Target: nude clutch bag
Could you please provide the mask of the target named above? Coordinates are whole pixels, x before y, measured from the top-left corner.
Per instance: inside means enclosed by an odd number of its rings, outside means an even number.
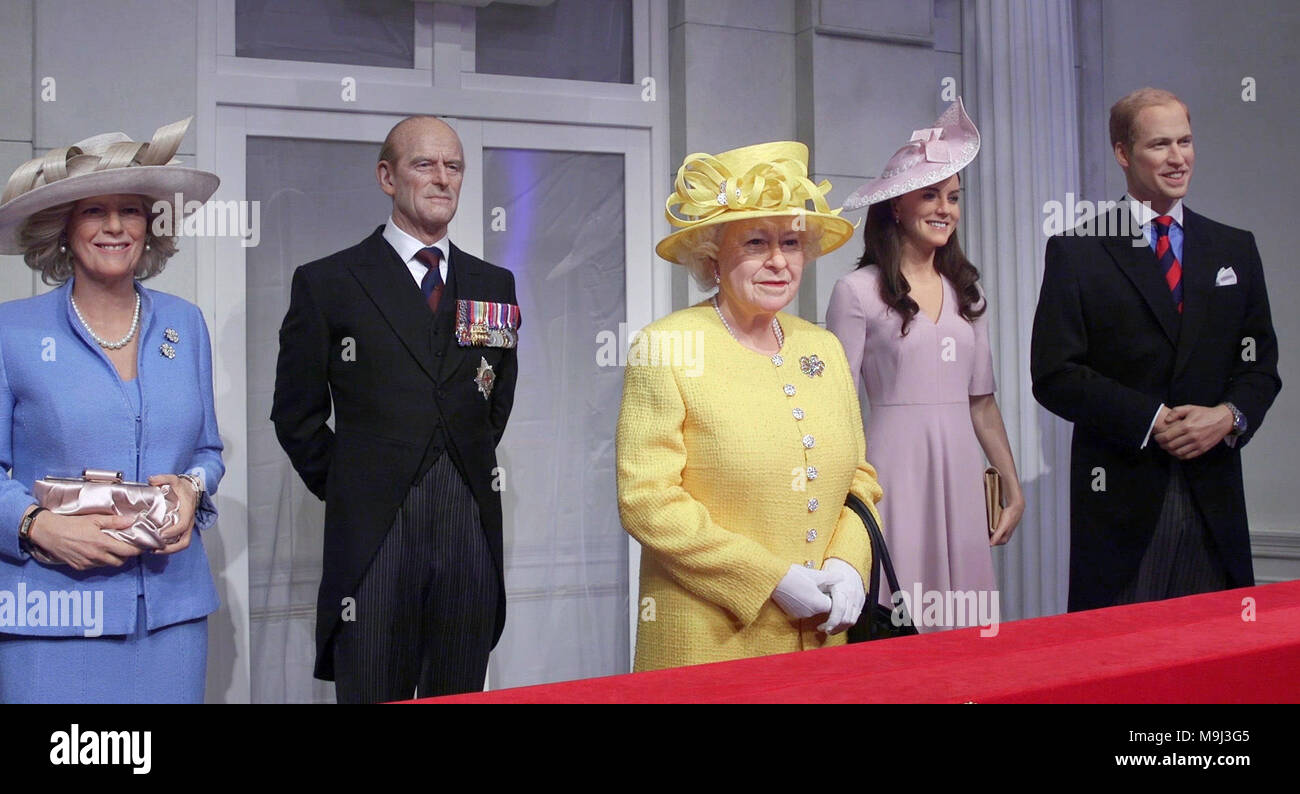
[[[1000,474],[996,468],[989,466],[984,473],[984,489],[987,524],[990,537],[994,534],[999,523],[1003,507],[1002,492],[1002,486]]]
[[[166,545],[160,532],[178,519],[179,500],[169,485],[155,486],[144,483],[124,481],[121,472],[87,469],[80,478],[47,477],[34,482],[33,493],[41,507],[60,515],[130,515],[135,517],[135,524],[125,529],[101,529],[103,533],[146,550],[158,550]],[[51,563],[59,562],[36,549],[32,555],[42,562]]]

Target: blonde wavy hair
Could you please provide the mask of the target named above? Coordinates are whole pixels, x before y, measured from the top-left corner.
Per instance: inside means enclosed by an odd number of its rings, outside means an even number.
[[[76,201],[50,207],[32,214],[19,229],[17,239],[23,250],[23,258],[27,265],[40,274],[44,283],[54,286],[62,285],[75,274],[74,256],[67,246],[67,230]],[[162,273],[167,261],[178,251],[175,236],[157,236],[152,233],[153,221],[157,214],[151,211],[152,201],[144,196],[138,196],[147,213],[146,249],[137,263],[135,277],[144,280]]]

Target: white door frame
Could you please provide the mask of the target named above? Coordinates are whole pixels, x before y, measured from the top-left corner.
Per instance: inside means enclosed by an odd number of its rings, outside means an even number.
[[[645,129],[487,121],[474,123],[482,135],[477,142],[477,162],[473,161],[466,135],[470,129],[467,124],[461,135],[468,163],[467,174],[481,172],[482,148],[507,148],[558,151],[616,153],[624,155],[625,247],[625,321],[629,329],[641,329],[656,317],[656,305],[666,306],[670,300],[671,274],[653,255],[655,208],[648,192],[632,188],[652,178],[650,131]],[[629,660],[634,655],[638,611],[640,545],[628,536]],[[481,208],[481,195],[475,206]],[[481,189],[481,179],[474,184]],[[476,225],[481,234],[482,222]]]
[[[627,85],[474,74],[474,9],[415,1],[415,58],[411,70],[240,58],[235,55],[234,0],[197,0],[196,158],[198,167],[213,170],[223,178],[216,200],[246,199],[245,148],[248,135],[380,142],[393,123],[407,115],[424,112],[448,116],[479,160],[469,173],[480,171],[482,146],[508,146],[527,130],[529,140],[516,148],[537,148],[539,126],[568,131],[562,136],[546,136],[547,148],[563,150],[582,140],[581,151],[617,151],[625,154],[627,216],[627,324],[636,329],[672,310],[672,267],[654,256],[651,242],[669,231],[660,203],[669,190],[668,3],[664,0],[633,0],[634,74],[645,76]],[[212,329],[216,410],[226,448],[227,473],[217,498],[221,516],[212,554],[223,603],[220,619],[234,625],[235,648],[212,647],[210,670],[231,665],[235,673],[221,692],[210,688],[209,699],[245,703],[250,698],[249,637],[247,408],[245,250],[235,238],[204,238],[195,242],[197,265],[196,298]],[[483,224],[480,180],[471,180],[451,232],[471,250],[481,250]],[[629,538],[629,617],[634,643],[640,548]],[[344,77],[357,81],[354,101],[344,101],[339,88]]]
[[[671,300],[671,272],[652,256],[656,216],[649,191],[632,189],[652,181],[650,130],[639,128],[448,118],[462,139],[467,167],[459,209],[450,232],[464,249],[481,253],[483,242],[483,148],[506,148],[622,154],[624,163],[625,261],[625,315],[628,328],[639,329],[653,320]],[[237,629],[235,657],[243,660],[244,676],[252,676],[246,665],[251,651],[248,564],[248,501],[247,410],[245,250],[233,237],[215,240],[216,255],[209,265],[215,277],[216,263],[220,262],[220,277],[208,278],[214,328],[219,422],[226,440],[227,476],[221,487],[227,503],[222,512],[222,534],[227,546],[239,550],[240,577],[228,574],[223,599]],[[246,196],[246,140],[255,137],[373,142],[377,148],[399,115],[218,105],[215,167],[223,177],[222,196]],[[634,649],[637,613],[639,546],[629,537],[629,644]]]

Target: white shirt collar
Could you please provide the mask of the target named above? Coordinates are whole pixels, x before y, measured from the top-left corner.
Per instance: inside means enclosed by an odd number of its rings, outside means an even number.
[[[407,233],[396,225],[390,215],[382,233],[383,237],[397,253],[404,263],[409,265],[419,251],[427,246],[418,239]],[[442,255],[441,264],[449,262],[450,253],[449,248],[449,235],[445,235],[431,246],[438,248]],[[419,264],[423,268],[423,263]]]
[[[1131,213],[1140,221],[1141,226],[1145,227],[1160,214],[1125,193],[1125,198],[1129,201]],[[1180,228],[1184,227],[1183,218],[1183,204],[1179,198],[1165,214],[1171,216]]]

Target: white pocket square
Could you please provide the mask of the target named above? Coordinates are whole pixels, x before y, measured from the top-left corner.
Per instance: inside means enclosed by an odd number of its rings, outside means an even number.
[[[1219,268],[1216,278],[1216,287],[1221,286],[1233,285],[1237,284],[1237,277],[1233,268],[1229,266]]]

